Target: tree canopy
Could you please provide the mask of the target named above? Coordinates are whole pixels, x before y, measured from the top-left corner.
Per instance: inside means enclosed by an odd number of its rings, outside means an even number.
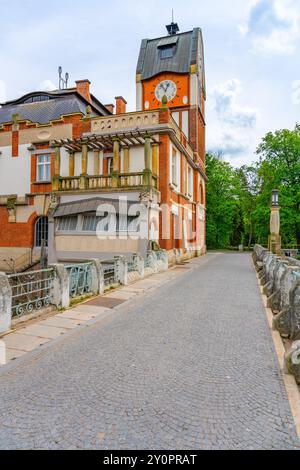
[[[258,161],[249,166],[243,166],[238,169],[234,168],[219,155],[208,154],[206,159],[208,180],[207,187],[207,244],[209,248],[225,248],[242,244],[250,246],[254,243],[267,244],[269,232],[270,209],[271,193],[272,189],[278,189],[280,193],[281,219],[281,233],[284,246],[300,246],[300,126],[296,125],[294,130],[285,129],[266,134],[257,149]]]

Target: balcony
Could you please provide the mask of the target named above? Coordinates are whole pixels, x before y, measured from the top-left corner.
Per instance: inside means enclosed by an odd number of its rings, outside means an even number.
[[[127,173],[107,175],[85,175],[70,177],[62,177],[54,178],[53,185],[53,190],[59,192],[85,190],[91,191],[108,190],[123,190],[127,189],[134,190],[140,190],[146,187],[157,189],[158,187],[158,178],[150,172],[146,171],[143,172]]]

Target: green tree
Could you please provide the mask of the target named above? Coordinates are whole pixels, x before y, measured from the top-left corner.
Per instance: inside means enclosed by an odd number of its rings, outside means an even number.
[[[272,133],[268,133],[263,139],[257,150],[260,160],[257,166],[257,174],[260,181],[261,188],[257,200],[256,218],[257,228],[257,235],[265,238],[269,231],[267,214],[270,200],[271,189],[279,189],[280,193],[281,217],[281,232],[284,245],[295,244],[300,245],[300,126],[297,124],[294,130],[283,129]]]
[[[230,164],[222,160],[221,157],[211,154],[207,154],[206,161],[206,169],[208,178],[207,189],[207,244],[209,248],[225,248],[229,246],[233,240],[237,242],[239,234],[233,232],[233,222],[236,218],[236,225],[241,224],[238,216],[239,206],[239,200],[237,195],[236,186],[237,177],[235,171]]]

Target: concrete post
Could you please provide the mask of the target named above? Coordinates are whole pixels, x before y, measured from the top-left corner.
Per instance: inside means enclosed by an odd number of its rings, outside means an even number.
[[[101,261],[98,259],[92,259],[91,262],[93,263],[92,266],[92,293],[96,295],[103,295],[104,293],[105,286],[104,281],[104,270]]]
[[[116,281],[120,283],[122,285],[127,285],[128,283],[128,268],[127,259],[123,256],[117,256],[119,257],[115,257],[115,273]]]
[[[4,272],[0,272],[0,333],[3,333],[9,331],[11,327],[12,313],[12,290],[8,278]]]
[[[160,251],[161,255],[159,263],[160,266],[160,270],[165,271],[167,271],[169,267],[169,265],[168,254],[166,250],[162,250]]]
[[[53,268],[55,272],[54,280],[52,286],[50,294],[51,298],[51,304],[52,304],[60,308],[68,308],[70,304],[69,283],[69,278],[67,270],[63,264],[51,264],[48,268]]]
[[[159,271],[157,258],[154,252],[149,250],[147,255],[150,261],[150,266],[154,271],[154,273],[158,273]]]
[[[144,261],[143,257],[139,254],[135,253],[137,254],[133,254],[133,260],[135,271],[137,271],[141,277],[142,279],[144,276]]]

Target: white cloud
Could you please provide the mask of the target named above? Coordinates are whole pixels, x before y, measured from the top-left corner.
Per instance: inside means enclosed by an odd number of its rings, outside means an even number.
[[[251,154],[253,154],[253,139],[257,132],[257,124],[259,117],[259,110],[246,106],[242,106],[237,102],[239,97],[242,93],[242,86],[241,81],[235,78],[215,86],[209,96],[209,105],[208,109],[211,119],[211,121],[207,128],[207,150],[215,153],[222,152],[223,156],[229,160],[233,159],[240,164],[249,163],[252,159]]]
[[[258,52],[281,54],[291,54],[295,51],[296,43],[300,36],[300,5],[299,0],[259,0],[252,3],[246,22],[239,25],[239,29],[242,35],[250,38],[254,50]]]
[[[242,92],[242,87],[241,82],[237,79],[232,79],[224,83],[217,85],[213,90],[212,96],[215,103],[215,109],[219,118],[225,123],[236,127],[245,128],[253,128],[256,124],[258,116],[258,111],[249,107],[245,107],[239,106],[236,102],[238,97]]]
[[[0,103],[3,102],[5,102],[7,98],[6,87],[6,83],[2,80],[0,80]]]
[[[52,91],[57,89],[57,88],[54,83],[50,80],[45,80],[38,86],[39,90],[44,91]]]

